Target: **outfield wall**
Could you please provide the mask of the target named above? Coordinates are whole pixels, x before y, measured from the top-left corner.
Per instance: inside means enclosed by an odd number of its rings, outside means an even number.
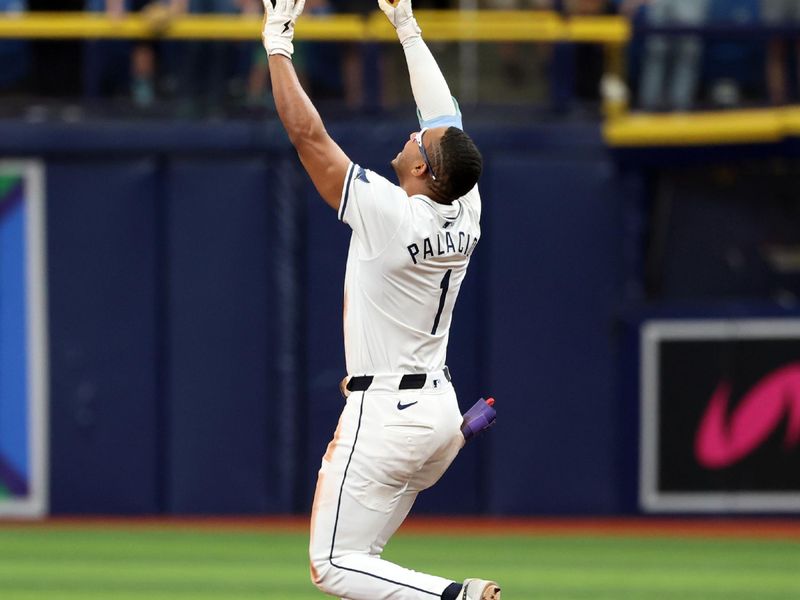
[[[342,406],[337,384],[343,375],[341,300],[348,231],[316,195],[277,123],[184,124],[146,122],[86,124],[0,124],[0,154],[9,157],[43,157],[46,175],[50,326],[50,505],[53,513],[162,514],[288,513],[309,510],[316,470]],[[497,397],[500,423],[490,434],[465,450],[437,487],[421,497],[419,510],[437,513],[538,514],[618,514],[638,511],[638,353],[631,349],[642,315],[658,308],[647,297],[653,199],[665,186],[659,168],[618,163],[604,146],[598,125],[479,126],[471,130],[485,155],[483,236],[459,299],[448,360],[464,409],[482,394]],[[721,265],[704,263],[698,295],[692,257],[668,251],[654,292],[668,312],[688,299],[699,301],[707,314],[793,314],[793,307],[762,300],[747,268],[728,274]],[[410,120],[401,126],[389,122],[335,123],[328,128],[355,161],[383,173],[415,124]],[[714,217],[715,205],[687,215],[667,241],[681,247],[698,237],[679,226]],[[702,199],[718,188],[696,184],[687,186]]]

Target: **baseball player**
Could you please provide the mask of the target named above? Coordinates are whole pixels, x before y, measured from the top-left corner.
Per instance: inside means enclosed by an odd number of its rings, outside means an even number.
[[[482,167],[482,156],[462,128],[460,111],[435,60],[422,38],[409,0],[379,1],[379,5],[397,31],[406,56],[421,129],[412,133],[392,162],[399,186],[351,161],[328,135],[319,116],[300,85],[291,62],[294,26],[305,0],[264,0],[266,14],[263,32],[276,108],[283,124],[318,192],[352,231],[344,288],[344,333],[347,374],[341,385],[346,402],[334,435],[321,462],[311,519],[310,557],[312,581],[322,592],[348,600],[500,600],[500,588],[495,582],[470,578],[462,583],[406,569],[381,559],[382,549],[407,516],[419,492],[435,484],[464,444],[459,406],[445,359],[453,308],[471,256],[480,237],[481,204],[477,184]]]

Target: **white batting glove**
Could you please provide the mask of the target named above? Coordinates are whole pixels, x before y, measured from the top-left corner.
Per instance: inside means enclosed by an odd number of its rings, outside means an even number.
[[[402,43],[411,38],[420,36],[421,30],[417,23],[412,11],[411,0],[394,0],[391,2],[388,0],[378,0],[378,6],[385,14],[390,22],[396,29],[400,42]]]
[[[303,11],[305,0],[263,0],[265,12],[264,26],[262,32],[262,41],[268,55],[280,54],[292,59],[293,45],[294,26],[297,19]]]

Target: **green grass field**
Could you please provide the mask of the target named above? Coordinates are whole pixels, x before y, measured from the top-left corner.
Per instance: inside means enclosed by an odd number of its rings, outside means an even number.
[[[571,535],[447,536],[400,532],[390,544],[384,556],[403,565],[460,580],[468,576],[493,577],[501,583],[505,600],[667,600],[795,600],[800,598],[800,540],[664,537],[626,534],[601,536]],[[308,580],[305,533],[253,530],[136,527],[132,525],[50,527],[13,525],[0,527],[0,598],[4,600],[74,599],[165,600],[185,599],[200,600],[308,600],[324,598]]]

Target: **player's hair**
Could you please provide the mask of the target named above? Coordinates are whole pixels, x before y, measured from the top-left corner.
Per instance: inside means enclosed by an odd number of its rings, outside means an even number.
[[[431,160],[433,170],[437,178],[429,182],[432,191],[440,201],[448,204],[463,196],[473,188],[478,181],[482,170],[483,163],[482,156],[473,141],[465,132],[455,127],[449,127],[445,132],[432,153]]]

